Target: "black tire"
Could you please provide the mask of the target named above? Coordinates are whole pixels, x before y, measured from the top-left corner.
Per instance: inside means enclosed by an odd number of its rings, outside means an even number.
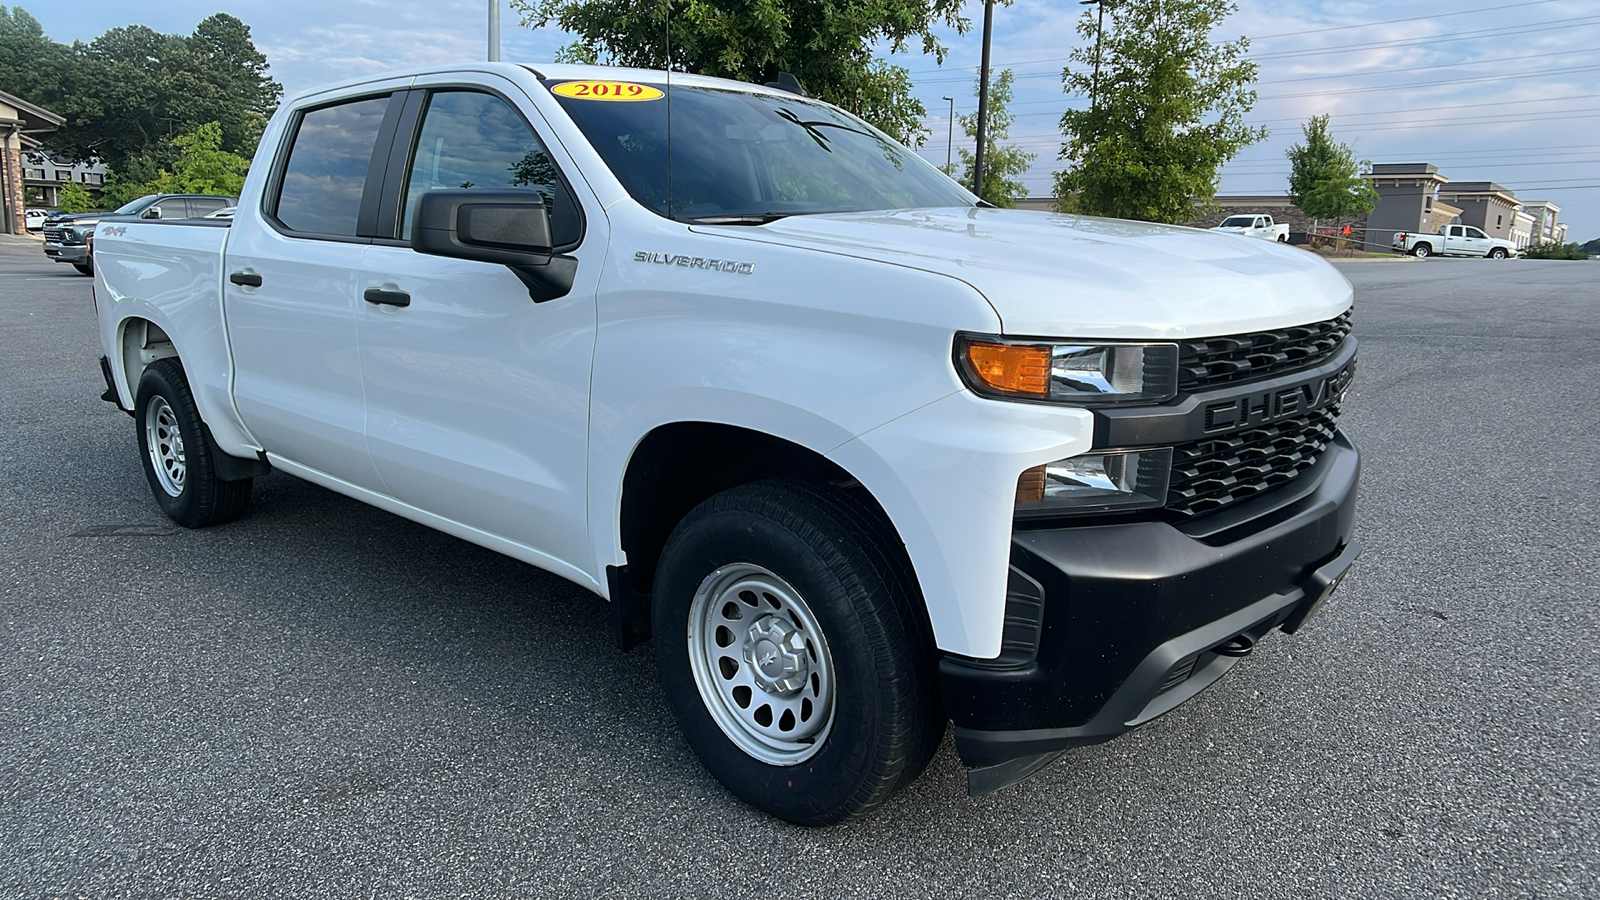
[[[885,522],[843,491],[820,483],[774,480],[736,487],[703,502],[677,526],[666,545],[651,593],[656,658],[664,691],[686,738],[708,770],[738,797],[778,818],[809,827],[833,824],[867,813],[923,771],[943,736],[945,720],[936,691],[934,648],[908,562]],[[809,757],[795,764],[776,764],[756,758],[735,742],[709,709],[719,701],[701,694],[693,668],[695,595],[718,573],[743,566],[758,567],[778,575],[801,596],[821,634],[833,684],[831,722],[812,744]],[[750,614],[752,631],[771,614],[761,606]]]
[[[1431,245],[1424,243],[1416,243],[1411,250],[1411,255],[1420,258],[1426,258],[1431,254],[1432,250]]]
[[[196,529],[237,519],[248,506],[254,479],[224,481],[216,477],[214,459],[220,452],[208,438],[183,369],[177,359],[166,358],[154,362],[144,370],[139,382],[134,413],[143,469],[155,499],[167,516],[182,526]]]
[[[1288,243],[1288,236],[1281,234],[1276,237],[1276,242],[1281,243]]]
[[[94,272],[92,261],[85,263],[72,263],[73,267],[81,274],[87,276],[92,276]]]
[[[1489,258],[1497,260],[1502,260],[1507,258],[1508,254],[1504,248],[1493,248],[1488,255]]]

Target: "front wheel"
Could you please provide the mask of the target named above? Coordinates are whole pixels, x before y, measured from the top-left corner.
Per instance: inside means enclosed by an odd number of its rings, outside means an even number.
[[[833,824],[866,813],[923,770],[943,734],[944,719],[934,691],[934,651],[917,607],[921,602],[905,562],[881,521],[846,493],[826,485],[791,481],[764,481],[732,489],[701,503],[672,533],[657,571],[651,601],[658,668],[665,693],[685,736],[708,770],[737,796],[778,818],[809,826]]]
[[[1431,253],[1431,245],[1424,243],[1418,243],[1411,249],[1411,254],[1418,258],[1427,258]]]
[[[92,276],[94,271],[92,262],[88,262],[84,263],[73,263],[73,266],[81,275]]]
[[[1491,259],[1500,260],[1506,259],[1508,255],[1507,251],[1503,248],[1493,248],[1488,255]]]
[[[143,468],[154,497],[166,515],[181,526],[197,528],[230,521],[242,514],[248,505],[253,479],[225,481],[215,476],[214,459],[220,451],[210,442],[182,368],[177,359],[165,358],[149,364],[140,379],[134,407]]]

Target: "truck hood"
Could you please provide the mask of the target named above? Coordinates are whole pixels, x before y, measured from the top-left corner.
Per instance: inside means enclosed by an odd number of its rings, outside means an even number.
[[[976,208],[951,208],[793,216],[760,226],[694,226],[697,231],[875,260],[947,275],[972,285],[996,309],[1006,334],[1095,338],[1177,338],[1240,333],[1331,319],[1350,306],[1352,286],[1330,265],[1307,250],[1182,227],[1031,211]]]

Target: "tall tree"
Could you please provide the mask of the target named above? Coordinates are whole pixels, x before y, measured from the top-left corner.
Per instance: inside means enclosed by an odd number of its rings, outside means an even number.
[[[959,15],[963,0],[647,0],[511,0],[511,6],[521,11],[523,24],[538,27],[552,23],[578,36],[559,59],[664,69],[667,62],[667,20],[670,11],[672,69],[759,83],[774,81],[780,72],[794,73],[808,93],[856,113],[905,144],[919,146],[925,135],[919,121],[927,111],[911,94],[907,70],[873,59],[879,45],[898,51],[919,40],[923,50],[942,62],[945,52],[933,29],[944,25],[964,33],[969,23]]]
[[[1003,143],[1009,136],[1009,129],[1016,117],[1007,109],[1013,94],[1013,72],[1008,69],[999,73],[990,86],[987,111],[988,125],[986,136],[984,178],[980,195],[982,199],[1002,208],[1014,208],[1016,199],[1026,194],[1026,187],[1020,179],[1038,155]],[[959,151],[964,171],[962,184],[972,185],[974,177],[975,153],[964,148]],[[978,129],[977,114],[958,115],[958,120],[968,137],[976,140]]]
[[[1291,202],[1312,218],[1337,220],[1362,216],[1372,211],[1377,199],[1377,193],[1371,182],[1361,177],[1361,170],[1369,168],[1367,161],[1356,162],[1352,148],[1346,144],[1334,141],[1329,132],[1329,116],[1325,114],[1311,118],[1302,128],[1305,143],[1296,143],[1286,154],[1290,161],[1289,194]]]
[[[281,97],[281,87],[267,75],[267,60],[252,44],[248,25],[221,12],[202,21],[191,36],[163,35],[141,24],[111,29],[89,43],[65,47],[46,38],[35,20],[20,8],[0,9],[0,84],[25,86],[28,99],[64,115],[68,124],[49,136],[51,149],[80,160],[98,158],[116,169],[173,165],[179,153],[169,139],[212,121],[220,124],[223,151],[252,155],[265,123]]]
[[[1243,148],[1266,137],[1266,128],[1245,126],[1243,118],[1254,106],[1257,65],[1244,59],[1247,38],[1214,44],[1210,33],[1236,8],[1232,0],[1104,0],[1105,33],[1099,36],[1097,61],[1097,15],[1086,11],[1077,27],[1087,45],[1073,51],[1063,72],[1064,90],[1091,97],[1090,107],[1066,111],[1060,122],[1065,139],[1060,156],[1069,166],[1056,174],[1057,195],[1084,213],[1162,222],[1188,221],[1194,217],[1194,202],[1213,199],[1218,169]]]
[[[70,50],[46,37],[39,22],[22,8],[0,5],[0,89],[34,103],[44,104],[43,95],[53,91],[70,56]]]

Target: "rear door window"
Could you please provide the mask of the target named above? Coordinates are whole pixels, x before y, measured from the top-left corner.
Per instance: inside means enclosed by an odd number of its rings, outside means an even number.
[[[301,116],[283,174],[274,210],[275,219],[290,231],[329,236],[356,236],[359,213],[373,152],[391,99],[386,95],[309,110]]]
[[[228,205],[226,201],[220,199],[204,198],[191,198],[189,202],[191,217],[202,217],[221,209]]]

